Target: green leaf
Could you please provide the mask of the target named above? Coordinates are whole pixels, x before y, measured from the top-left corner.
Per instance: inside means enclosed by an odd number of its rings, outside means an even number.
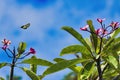
[[[71,60],[67,60],[61,61],[57,63],[56,63],[53,65],[52,65],[46,69],[44,73],[42,74],[45,76],[52,73],[57,72],[66,68],[68,68],[79,63],[86,61],[88,61],[88,59],[73,59]]]
[[[82,76],[81,74],[82,79],[88,79],[92,74],[95,68],[95,63],[93,62],[88,62],[84,67],[84,68],[82,72]]]
[[[75,30],[71,27],[67,26],[63,26],[65,27],[62,27],[62,29],[68,32],[73,36],[79,41],[90,51],[91,51],[90,47],[89,46],[84,39],[81,34],[80,34]]]
[[[119,62],[119,54],[118,56],[117,52],[113,51],[112,54],[114,57],[114,59],[115,57],[118,62]]]
[[[87,48],[81,45],[73,45],[69,46],[63,49],[62,50],[60,54],[60,56],[62,56],[66,54],[72,54],[79,53],[83,53],[85,55],[90,55],[90,53]]]
[[[37,70],[37,65],[35,64],[30,64],[30,70],[34,72],[35,74]],[[37,59],[36,56],[32,56],[31,59]]]
[[[120,41],[120,37],[116,37],[118,38],[115,38],[115,42],[116,42]]]
[[[0,68],[1,68],[5,67],[8,63],[0,63]]]
[[[95,30],[91,20],[88,20],[87,23],[89,26],[92,37],[91,38],[91,43],[92,43],[95,50],[95,52],[97,48],[97,44],[98,40],[97,42],[98,37],[95,33]]]
[[[110,39],[109,39],[106,44],[105,44],[103,49],[105,50],[114,42],[114,38]]]
[[[29,64],[39,65],[44,66],[50,66],[54,63],[49,62],[49,61],[38,58],[39,59],[26,59],[22,61],[22,63]]]
[[[119,51],[120,49],[119,45],[120,47],[120,41],[118,42],[116,42],[111,46],[112,50],[117,51]]]
[[[115,41],[115,37],[120,33],[120,28],[119,28],[116,30],[111,34],[110,33],[110,38],[107,42],[104,47],[104,49],[108,48],[108,46],[109,46]],[[118,39],[119,39],[119,38],[118,37]]]
[[[106,79],[104,80],[113,80],[113,78],[117,76],[118,74],[119,76],[119,72],[116,71],[113,67],[109,66],[108,66],[106,70],[104,71],[104,75],[102,76]],[[117,80],[116,78],[115,80]],[[109,77],[108,78],[108,76],[109,76]]]
[[[111,34],[110,35],[111,38],[115,38],[120,32],[120,28],[117,29]]]
[[[118,62],[115,57],[114,57],[110,55],[109,55],[107,60],[110,64],[114,66],[115,69],[119,68],[118,67]]]
[[[20,42],[18,47],[17,50],[19,55],[20,55],[25,52],[26,47],[26,43],[24,42]]]
[[[38,76],[33,72],[30,70],[26,68],[20,68],[33,80],[40,80]]]
[[[60,58],[55,58],[54,61],[58,62],[63,61],[66,59]]]
[[[76,65],[72,65],[74,66],[70,66],[69,69],[70,69],[74,72],[78,73],[79,71]],[[59,58],[55,58],[54,61],[58,62],[65,61],[65,59]]]
[[[105,52],[104,55],[106,53],[110,55],[111,53],[118,61],[119,59],[119,54],[118,53],[120,49],[120,47],[117,46],[120,46],[120,41],[118,41],[119,39],[118,38],[113,40],[115,41],[111,43],[112,44],[102,50]]]

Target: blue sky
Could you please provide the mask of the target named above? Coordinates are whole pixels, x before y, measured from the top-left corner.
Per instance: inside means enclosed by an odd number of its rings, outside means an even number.
[[[113,21],[120,21],[120,1],[118,0],[1,0],[0,5],[0,39],[6,38],[11,40],[12,42],[11,46],[12,46],[16,45],[17,46],[20,41],[24,41],[27,42],[28,48],[29,50],[29,47],[33,47],[36,49],[37,53],[36,55],[40,58],[46,59],[51,61],[56,57],[60,57],[59,54],[62,48],[72,44],[76,44],[80,43],[76,40],[70,35],[61,29],[61,27],[66,25],[74,28],[78,31],[85,37],[89,36],[83,32],[78,29],[83,26],[86,25],[86,20],[91,19],[92,19],[96,28],[100,25],[96,22],[96,18],[106,18],[106,23]],[[63,76],[69,72],[71,71],[67,69],[66,70],[55,73],[45,77],[43,80],[62,80]],[[24,75],[23,80],[29,80],[29,79],[25,74],[25,73],[20,70],[16,68],[16,72],[15,70],[16,75]],[[2,68],[4,69],[0,69],[0,76],[6,77],[4,76],[9,73],[9,68]],[[31,23],[31,25],[29,29],[25,30],[20,29],[20,26],[27,23]],[[0,62],[9,60],[3,52],[0,55]],[[37,73],[40,74],[46,69],[44,67],[40,67],[40,72]],[[73,58],[73,56],[69,55],[71,56],[64,56],[64,58]],[[2,72],[4,71],[5,73]]]

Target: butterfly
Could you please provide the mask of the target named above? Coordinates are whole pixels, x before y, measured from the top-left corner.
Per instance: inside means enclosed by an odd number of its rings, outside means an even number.
[[[30,25],[30,23],[28,23],[22,26],[20,27],[23,29],[27,29]]]

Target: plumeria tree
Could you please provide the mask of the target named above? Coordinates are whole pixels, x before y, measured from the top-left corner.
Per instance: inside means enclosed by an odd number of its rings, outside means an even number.
[[[26,44],[25,42],[21,42],[18,47],[17,49],[17,53],[15,47],[12,49],[9,48],[9,46],[11,43],[11,41],[6,39],[4,39],[2,40],[3,46],[1,47],[7,55],[8,57],[12,59],[12,62],[10,63],[1,63],[1,67],[8,66],[8,64],[11,68],[10,75],[10,80],[13,80],[14,68],[16,66],[17,62],[19,59],[23,59],[29,55],[31,54],[35,54],[36,52],[33,48],[29,48],[31,49],[27,52],[25,52]]]
[[[17,48],[17,50],[14,46],[13,49],[10,49],[9,46],[11,43],[11,41],[6,39],[4,39],[2,40],[3,46],[1,48],[12,61],[11,63],[6,62],[0,63],[0,68],[7,66],[10,66],[11,70],[10,71],[10,79],[8,80],[13,80],[14,78],[14,68],[17,67],[23,70],[32,80],[41,80],[41,77],[43,76],[37,75],[37,66],[49,66],[53,64],[54,63],[49,62],[49,61],[38,58],[35,56],[36,52],[34,48],[31,47],[27,52],[26,49],[26,43],[24,42],[20,42]],[[21,66],[19,67],[18,64],[26,64],[30,65],[30,69],[23,67],[25,66],[21,67]],[[30,55],[32,54],[34,55],[30,58],[26,59],[25,58]],[[3,80],[4,80],[2,77],[0,78]]]
[[[120,66],[119,62],[120,46],[119,48],[120,42],[120,38],[118,35],[120,31],[119,24],[119,22],[113,22],[113,21],[109,24],[108,25],[104,24],[105,19],[102,19],[98,18],[97,21],[100,25],[100,28],[96,29],[95,29],[93,24],[91,20],[89,20],[87,21],[87,25],[84,27],[80,28],[80,30],[84,31],[86,34],[86,32],[90,33],[90,34],[89,38],[86,39],[82,37],[82,35],[76,31],[76,30],[71,27],[67,26],[62,27],[62,29],[66,31],[72,35],[74,37],[81,43],[76,45],[71,45],[67,47],[63,48],[63,49],[60,54],[61,56],[70,54],[74,54],[76,57],[75,59],[69,60],[64,59],[60,58],[55,58],[54,61],[58,62],[48,68],[44,73],[44,75],[47,75],[64,69],[67,68],[71,69],[76,75],[77,73],[77,80],[101,80],[105,79],[106,80],[110,80],[116,77],[117,76],[119,76],[120,70],[119,71]],[[79,63],[80,65],[80,66],[78,65]],[[109,76],[110,75],[112,76]]]
[[[11,63],[5,62],[0,63],[0,68],[2,68],[6,66],[9,66],[10,68],[10,73],[9,77],[10,79],[8,80],[13,80],[14,78],[14,70],[15,72],[14,68],[16,67],[19,68],[25,72],[32,80],[41,80],[41,77],[43,77],[38,74],[37,73],[37,66],[49,66],[53,64],[54,63],[49,62],[49,61],[38,58],[35,56],[36,52],[34,48],[31,47],[29,50],[26,50],[27,44],[24,42],[20,42],[17,48],[14,46],[13,46],[12,50],[9,46],[13,43],[11,41],[7,39],[4,39],[2,40],[3,46],[1,46],[1,48],[7,56],[11,59]],[[22,66],[19,66],[19,64],[27,64],[31,67],[29,68],[25,68],[24,66],[20,67]],[[30,58],[24,59],[30,55],[34,55]],[[30,24],[29,24],[25,25],[24,25],[21,27],[30,26]],[[4,78],[0,77],[0,80],[4,80]],[[26,27],[25,29],[27,29]]]
[[[120,73],[120,64],[119,60],[120,50],[120,38],[118,34],[120,33],[119,22],[115,22],[113,21],[109,24],[107,25],[104,23],[105,19],[102,19],[98,18],[97,21],[100,25],[101,26],[97,29],[96,30],[91,20],[88,20],[86,26],[80,28],[80,31],[84,31],[86,33],[90,33],[89,38],[84,38],[81,34],[71,27],[67,26],[63,26],[62,29],[68,32],[80,42],[80,44],[71,45],[66,47],[61,50],[60,55],[61,56],[72,54],[76,56],[77,57],[69,60],[61,58],[55,58],[54,61],[56,62],[52,62],[39,58],[38,58],[35,56],[36,52],[34,48],[30,48],[27,52],[26,49],[26,43],[24,42],[20,42],[17,48],[14,46],[12,50],[11,48],[10,50],[9,45],[12,44],[10,40],[4,39],[2,41],[3,45],[1,48],[12,61],[11,63],[6,62],[2,63],[0,63],[0,68],[4,67],[5,66],[10,66],[11,70],[10,71],[10,80],[13,80],[14,72],[14,67],[17,67],[21,69],[33,80],[41,80],[48,75],[59,71],[68,68],[72,70],[74,72],[75,76],[76,77],[72,79],[83,80],[104,80],[119,79]],[[37,74],[37,67],[39,66],[48,66],[44,72],[41,75]],[[20,68],[18,64],[26,64],[30,65],[30,68],[21,67]],[[25,59],[27,56],[31,55],[32,53],[33,55],[31,58]]]

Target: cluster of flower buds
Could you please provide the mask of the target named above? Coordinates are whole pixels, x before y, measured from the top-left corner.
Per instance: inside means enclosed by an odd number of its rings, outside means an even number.
[[[96,32],[90,32],[89,28],[88,30],[89,26],[90,25],[83,26],[85,27],[80,28],[80,30],[85,31],[89,31],[87,32],[93,33],[99,36],[100,37],[104,37],[110,34],[114,31],[119,28],[119,22],[113,22],[113,21],[109,24],[111,25],[105,26],[105,24],[103,24],[103,21],[105,21],[105,18],[103,19],[98,18],[97,21],[101,24],[101,28],[99,28],[96,30],[94,31]],[[110,28],[110,29],[109,30],[109,28]]]
[[[13,50],[10,50],[8,46],[12,43],[10,42],[12,41],[5,39],[2,40],[3,46],[1,48],[6,52],[8,56],[9,56],[7,52],[8,49],[12,54],[16,55],[14,54],[17,54],[11,51]],[[35,54],[36,52],[34,48],[29,48],[31,49],[27,52],[25,52],[26,55],[24,57],[30,54]]]
[[[8,49],[7,48],[11,43],[11,41],[6,39],[5,39],[2,40],[3,45],[2,49],[4,50]]]

